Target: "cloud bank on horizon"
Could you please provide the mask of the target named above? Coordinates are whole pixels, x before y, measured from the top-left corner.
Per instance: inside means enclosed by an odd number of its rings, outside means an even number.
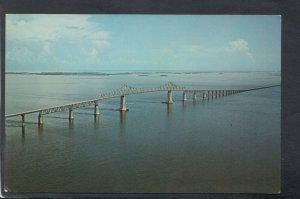
[[[12,72],[25,71],[29,72],[50,71],[71,72],[121,70],[188,70],[201,71],[220,70],[224,71],[239,70],[281,70],[281,16],[237,16],[221,15],[217,16],[193,15],[63,15],[19,14],[8,14],[6,18],[6,71]]]

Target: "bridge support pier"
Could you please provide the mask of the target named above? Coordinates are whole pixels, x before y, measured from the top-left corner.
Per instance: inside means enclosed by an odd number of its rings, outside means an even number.
[[[97,116],[100,114],[99,107],[98,103],[96,102],[95,101],[94,111],[94,115]]]
[[[196,92],[194,92],[193,95],[193,101],[196,101],[197,97]]]
[[[74,118],[74,113],[72,108],[69,108],[69,120],[73,120]]]
[[[126,99],[125,95],[122,95],[120,98],[120,111],[127,111],[126,104]]]
[[[22,114],[21,117],[21,126],[24,127],[25,127],[25,114]]]
[[[38,119],[38,125],[43,125],[43,116],[41,112],[39,112]]]
[[[187,99],[186,92],[184,90],[183,95],[183,101],[186,101]]]
[[[206,93],[203,93],[203,100],[207,99],[206,98]]]
[[[172,90],[168,90],[168,99],[167,104],[172,104],[173,103],[172,94]]]

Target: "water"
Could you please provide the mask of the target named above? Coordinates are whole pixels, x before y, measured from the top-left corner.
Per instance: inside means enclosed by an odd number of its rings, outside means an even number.
[[[203,101],[199,98],[196,102],[192,102],[192,96],[188,95],[189,100],[182,103],[182,92],[173,92],[175,104],[169,105],[160,102],[167,100],[167,92],[149,93],[127,96],[127,107],[130,111],[123,113],[116,111],[120,103],[118,98],[100,102],[101,115],[98,120],[93,119],[93,107],[75,109],[75,121],[70,124],[67,111],[44,116],[44,125],[40,129],[37,124],[37,114],[26,115],[26,128],[22,130],[19,118],[9,118],[6,125],[4,157],[4,183],[9,190],[15,192],[36,192],[143,193],[279,193],[280,187],[280,87],[268,88],[224,97],[210,101]],[[246,88],[280,83],[280,76],[269,72],[253,72],[249,73],[164,73],[165,77],[158,73],[150,73],[144,77],[138,74],[118,74],[106,76],[28,75],[6,74],[6,114],[54,106],[92,98],[103,92],[119,87],[123,83],[137,87],[151,87],[158,86],[170,81],[188,88]]]

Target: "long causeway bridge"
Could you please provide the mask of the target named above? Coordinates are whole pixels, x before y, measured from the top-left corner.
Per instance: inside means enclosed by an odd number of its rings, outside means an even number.
[[[120,97],[120,111],[127,111],[126,104],[126,96],[131,95],[143,93],[163,91],[167,91],[167,100],[165,103],[169,104],[173,104],[173,98],[172,91],[178,91],[182,92],[182,101],[187,101],[187,94],[192,94],[194,100],[196,100],[198,95],[204,100],[208,100],[211,98],[215,98],[249,91],[263,89],[267,88],[281,86],[279,85],[275,85],[245,89],[188,89],[184,87],[175,84],[171,82],[169,82],[161,86],[157,87],[136,88],[127,85],[123,85],[119,88],[108,92],[102,93],[93,99],[82,101],[72,103],[53,107],[34,110],[23,112],[5,115],[5,118],[17,117],[21,117],[21,126],[24,127],[25,125],[25,116],[29,114],[38,114],[38,124],[43,126],[43,115],[49,114],[57,112],[67,111],[68,109],[69,115],[69,120],[74,120],[74,109],[75,109],[87,106],[94,106],[94,113],[95,117],[100,114],[99,101],[112,98]]]

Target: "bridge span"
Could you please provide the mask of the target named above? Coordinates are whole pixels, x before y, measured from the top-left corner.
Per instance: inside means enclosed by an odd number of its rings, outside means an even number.
[[[120,111],[127,111],[126,104],[126,95],[131,95],[143,93],[163,91],[167,91],[167,99],[165,103],[169,104],[173,104],[173,91],[179,91],[183,92],[182,97],[182,101],[187,101],[187,94],[192,94],[194,102],[197,98],[199,94],[203,100],[209,100],[210,98],[214,98],[226,96],[239,93],[244,92],[262,89],[281,86],[279,85],[275,85],[259,87],[244,89],[188,89],[184,87],[175,84],[171,82],[170,82],[158,87],[154,87],[138,88],[129,86],[125,84],[119,88],[109,92],[101,93],[93,99],[86,100],[58,106],[40,109],[10,114],[5,115],[5,118],[17,117],[17,116],[21,117],[21,126],[24,127],[25,125],[25,115],[31,114],[38,113],[38,125],[43,125],[43,115],[49,114],[57,112],[67,111],[68,109],[69,115],[69,120],[74,120],[74,109],[94,105],[94,116],[96,117],[100,115],[99,101],[112,98],[120,97]]]

